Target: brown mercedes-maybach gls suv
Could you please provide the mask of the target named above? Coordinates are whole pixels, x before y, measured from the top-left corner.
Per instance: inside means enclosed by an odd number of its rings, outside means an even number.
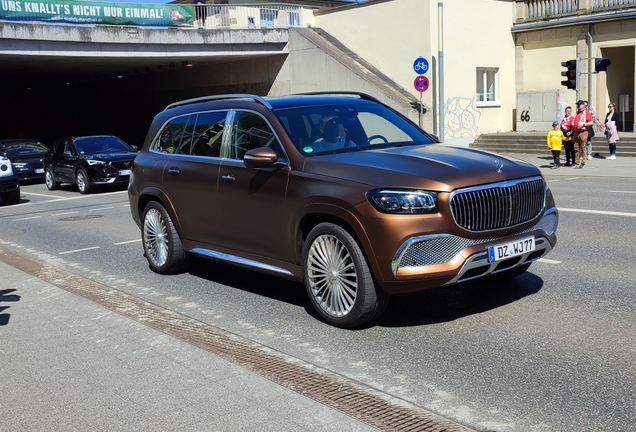
[[[497,274],[514,277],[526,271],[532,262],[548,254],[555,245],[558,214],[551,192],[537,168],[525,162],[482,151],[439,144],[437,139],[391,108],[371,96],[358,93],[328,93],[265,98],[254,95],[216,95],[173,103],[155,117],[139,155],[135,160],[128,191],[132,216],[140,228],[145,255],[153,272],[167,274],[185,270],[189,254],[201,256],[304,282],[309,298],[322,319],[335,326],[352,328],[378,317],[386,308],[390,295],[409,293]]]

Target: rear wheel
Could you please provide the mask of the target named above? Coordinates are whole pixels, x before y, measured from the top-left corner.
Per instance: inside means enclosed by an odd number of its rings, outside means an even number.
[[[171,274],[183,270],[187,264],[185,253],[179,236],[169,215],[163,206],[159,203],[155,201],[151,201],[146,207],[143,213],[142,236],[142,240],[144,251],[150,267],[155,272],[161,274]]]
[[[379,316],[387,306],[389,298],[388,294],[376,287],[365,257],[355,240],[348,232],[339,226],[331,223],[321,223],[311,231],[303,247],[304,281],[306,289],[313,306],[323,320],[330,324],[338,327],[347,328],[358,326]]]
[[[76,176],[76,182],[80,193],[83,194],[87,194],[91,192],[91,187],[89,183],[88,176],[86,172],[83,168],[81,168],[77,171]]]
[[[55,180],[54,174],[51,168],[46,168],[45,173],[45,181],[46,185],[49,190],[55,190],[59,188],[60,184],[60,183]]]
[[[20,199],[20,189],[19,187],[11,192],[7,192],[0,195],[0,199],[1,197],[4,204],[5,205],[13,205],[19,203]]]

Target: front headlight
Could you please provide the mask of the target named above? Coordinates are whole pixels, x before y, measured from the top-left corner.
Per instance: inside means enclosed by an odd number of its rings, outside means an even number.
[[[383,213],[408,214],[430,214],[438,212],[437,203],[437,193],[435,192],[420,190],[375,190],[367,192],[367,197],[371,204],[379,211]]]
[[[0,177],[13,175],[13,171],[11,163],[7,160],[5,161],[0,161]]]
[[[104,161],[91,159],[87,159],[87,163],[90,165],[104,165],[105,163]]]

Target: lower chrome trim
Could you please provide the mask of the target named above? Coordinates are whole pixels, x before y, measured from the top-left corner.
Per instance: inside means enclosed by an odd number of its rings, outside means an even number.
[[[450,281],[443,285],[459,283],[502,272],[527,264],[531,263],[541,258],[551,251],[552,247],[546,237],[540,237],[535,239],[536,248],[532,251],[510,259],[518,261],[515,264],[498,268],[498,267],[507,260],[492,263],[488,262],[488,252],[483,252],[470,256],[463,265],[457,275]],[[481,268],[483,270],[469,277],[463,277],[469,272]],[[532,254],[533,258],[529,259]]]
[[[193,248],[190,252],[206,257],[222,261],[245,266],[282,274],[293,276],[293,273],[285,269],[267,264],[261,262],[240,257],[233,255],[207,249],[199,248]]]
[[[494,236],[475,239],[469,239],[446,233],[423,236],[413,237],[404,242],[395,253],[391,263],[392,271],[395,276],[400,268],[422,268],[427,266],[447,263],[455,259],[462,250],[472,246],[501,241],[532,231],[541,230],[547,235],[551,235],[556,231],[558,223],[558,216],[557,209],[553,207],[545,211],[540,219],[531,227],[502,236]]]

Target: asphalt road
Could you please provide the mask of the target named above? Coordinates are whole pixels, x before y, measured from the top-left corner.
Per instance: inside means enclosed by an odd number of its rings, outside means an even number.
[[[560,208],[559,245],[546,259],[533,264],[529,272],[510,282],[485,281],[394,299],[384,317],[362,330],[349,331],[333,328],[315,319],[302,285],[206,261],[197,261],[189,273],[163,277],[150,271],[142,254],[139,230],[131,220],[126,191],[109,191],[80,196],[71,186],[51,193],[42,183],[22,186],[22,203],[14,206],[0,206],[0,246],[41,259],[148,301],[240,335],[484,431],[562,432],[636,431],[636,271],[633,267],[636,249],[632,234],[636,231],[636,179],[554,176],[546,175]]]

